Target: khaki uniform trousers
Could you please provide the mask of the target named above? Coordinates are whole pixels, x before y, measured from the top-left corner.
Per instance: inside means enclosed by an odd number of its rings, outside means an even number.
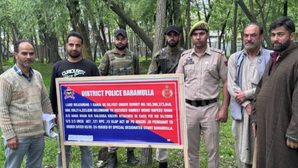
[[[211,104],[204,106],[195,107],[186,103],[187,128],[188,136],[188,145],[189,167],[192,168],[200,168],[199,157],[200,143],[201,133],[203,134],[204,142],[206,147],[208,158],[208,168],[219,168],[219,127],[220,125],[218,121],[216,121],[216,117],[219,110],[219,101]]]

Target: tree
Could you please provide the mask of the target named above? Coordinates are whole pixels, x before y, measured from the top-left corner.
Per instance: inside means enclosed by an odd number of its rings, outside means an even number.
[[[109,4],[111,9],[125,22],[129,25],[132,29],[145,43],[152,51],[153,49],[153,44],[151,40],[146,34],[137,24],[137,23],[132,20],[113,0],[103,0],[108,4]]]
[[[231,53],[235,53],[237,50],[237,17],[238,5],[237,1],[234,1],[234,12],[233,23],[233,27],[232,31],[233,30],[232,34],[233,36],[232,35],[231,48]]]
[[[82,13],[86,12],[85,11],[81,11],[80,5],[80,1],[78,0],[69,0],[67,4],[66,5],[69,11],[70,18],[72,25],[73,30],[81,34],[83,38],[84,42],[84,47],[82,53],[83,57],[88,59],[91,60],[92,60],[91,46],[90,42],[88,26],[88,21],[84,14],[82,17],[81,14]]]
[[[163,46],[165,25],[166,11],[166,0],[157,0],[156,18],[155,31],[155,36],[154,41],[153,52],[151,53],[155,53],[160,50],[161,50]],[[141,164],[148,165],[152,163],[152,148],[144,148],[142,151],[142,153]]]

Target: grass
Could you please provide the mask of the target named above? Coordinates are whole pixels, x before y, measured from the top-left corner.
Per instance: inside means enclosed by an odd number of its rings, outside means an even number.
[[[220,137],[220,167],[227,168],[232,168],[236,167],[236,161],[234,149],[234,140],[231,131],[232,120],[233,119],[229,118],[227,123],[221,124]],[[54,166],[56,165],[56,156],[58,149],[58,138],[50,138],[46,137],[46,144],[44,152],[43,166],[49,165]],[[169,168],[183,168],[183,160],[181,150],[171,149],[169,151],[169,156],[168,160]],[[51,72],[52,65],[43,64],[36,62],[33,67],[35,69],[41,72],[46,87],[49,89],[50,84]],[[70,168],[80,168],[80,150],[78,146],[73,146],[71,150],[72,150]],[[126,152],[125,148],[119,148],[117,153],[118,157],[118,168],[127,168],[131,167],[126,162]],[[207,157],[206,150],[202,139],[201,143],[200,156],[200,164],[201,168],[207,168]],[[145,60],[144,57],[140,61],[141,73],[146,75],[151,60]],[[93,158],[94,168],[96,168],[96,166],[98,155],[98,151],[103,147],[93,147]],[[0,168],[4,165],[5,157],[4,149],[4,145],[0,145]],[[141,159],[141,149],[136,147],[135,152],[137,159]],[[13,63],[12,59],[7,62],[2,63],[6,68],[11,67]],[[153,159],[152,165],[148,167],[154,168],[158,167],[158,162]],[[144,168],[144,165],[138,165],[133,168]],[[0,138],[0,144],[3,144],[3,140],[4,139]],[[153,157],[155,157],[155,149],[153,149]],[[97,60],[96,62],[97,66],[101,60]]]

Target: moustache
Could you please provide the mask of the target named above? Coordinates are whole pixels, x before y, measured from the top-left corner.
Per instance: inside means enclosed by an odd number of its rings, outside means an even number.
[[[244,44],[255,44],[251,41],[248,41]]]

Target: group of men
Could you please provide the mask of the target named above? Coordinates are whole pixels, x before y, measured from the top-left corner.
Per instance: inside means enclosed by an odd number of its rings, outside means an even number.
[[[173,25],[168,27],[165,32],[166,47],[154,54],[147,74],[158,74],[179,73],[184,75],[188,148],[189,168],[198,168],[200,164],[199,159],[200,142],[202,133],[207,152],[209,168],[216,168],[220,167],[219,144],[220,123],[227,122],[229,103],[233,120],[232,131],[235,141],[235,150],[238,167],[245,168],[250,168],[254,165],[258,168],[265,168],[298,167],[298,106],[296,102],[298,98],[298,50],[294,43],[295,35],[295,26],[292,20],[287,17],[280,17],[270,25],[270,34],[273,51],[265,49],[262,45],[264,35],[263,28],[256,23],[250,23],[243,29],[243,41],[244,49],[233,54],[227,60],[223,51],[209,47],[207,42],[209,38],[209,25],[203,21],[196,23],[191,29],[189,33],[193,43],[193,48],[185,50],[179,46],[181,31],[177,26]],[[67,38],[66,49],[68,55],[67,59],[59,61],[53,66],[51,83],[49,96],[44,85],[41,74],[31,68],[35,58],[33,43],[25,40],[19,41],[14,46],[15,65],[0,76],[0,126],[5,142],[5,168],[19,168],[26,154],[26,168],[41,168],[44,148],[44,135],[42,113],[58,113],[55,78],[68,78],[84,76],[131,75],[140,74],[139,60],[138,56],[128,49],[128,42],[126,30],[120,29],[115,32],[114,49],[106,52],[99,66],[92,62],[82,58],[83,40],[81,35],[72,31]],[[87,146],[80,146],[81,154],[81,168],[93,168],[93,159],[92,148]],[[159,163],[159,168],[168,168],[167,162],[168,154],[167,149],[156,149],[156,158]],[[117,148],[112,146],[109,150],[109,157],[108,168],[117,168]],[[136,165],[138,162],[134,154],[134,148],[127,148],[127,162],[131,165]],[[67,167],[69,167],[71,146],[65,146]],[[60,144],[60,139],[57,158],[58,168],[62,167]],[[220,80],[222,84],[222,102],[219,101],[221,87]]]

